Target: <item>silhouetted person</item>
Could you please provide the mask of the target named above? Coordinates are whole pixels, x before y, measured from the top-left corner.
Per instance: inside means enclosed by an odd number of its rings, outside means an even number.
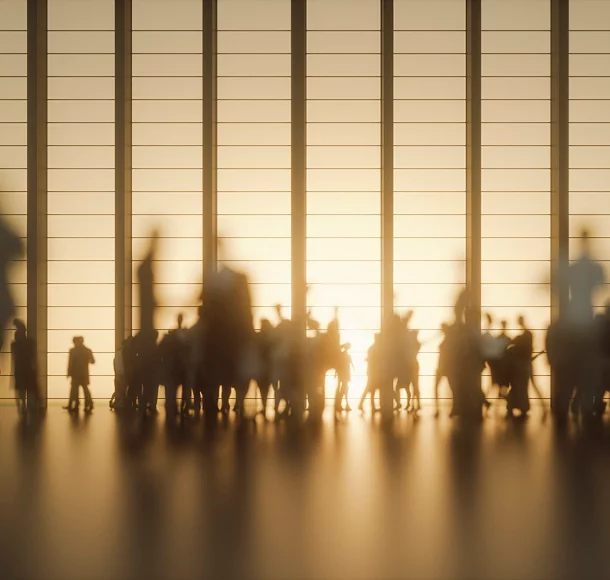
[[[367,362],[367,382],[366,387],[361,397],[358,407],[360,411],[364,411],[364,402],[368,394],[370,396],[372,412],[377,412],[375,401],[375,394],[381,388],[384,375],[383,369],[382,346],[380,333],[374,334],[374,344],[368,349]]]
[[[316,334],[319,334],[321,327],[319,321],[314,318],[310,308],[307,312],[306,322],[307,330],[311,331]]]
[[[114,392],[111,398],[109,405],[111,409],[123,409],[126,405],[128,385],[129,383],[128,377],[126,355],[128,350],[128,346],[131,336],[124,341],[115,354],[113,362],[114,378]]]
[[[19,413],[24,414],[28,408],[36,408],[39,403],[37,357],[37,353],[36,344],[34,340],[28,337],[25,324],[20,320],[16,319],[14,322],[16,329],[14,339],[11,345],[11,350],[14,381],[16,400]]]
[[[512,416],[514,410],[518,410],[524,416],[530,411],[530,403],[528,393],[528,386],[533,377],[532,361],[533,351],[533,335],[526,327],[522,315],[518,319],[518,323],[521,329],[521,333],[513,339],[508,352],[511,365],[511,388],[508,394],[507,401],[507,411],[509,416]]]
[[[335,411],[340,412],[343,410],[342,405],[342,400],[345,399],[345,410],[349,412],[351,408],[349,404],[349,386],[351,382],[351,371],[355,368],[349,351],[351,347],[351,343],[347,343],[341,346],[339,361],[336,371],[337,381],[337,388],[335,398]]]
[[[275,307],[278,320],[272,334],[271,363],[271,373],[273,380],[276,384],[275,401],[275,420],[291,415],[292,405],[298,398],[299,406],[304,406],[304,390],[300,381],[300,373],[301,369],[299,351],[301,347],[302,339],[298,330],[291,320],[284,317],[282,313],[282,306],[278,303]],[[285,404],[285,409],[279,410],[282,400]]]
[[[583,230],[581,234],[581,249],[579,257],[568,266],[567,275],[570,292],[570,299],[567,310],[569,323],[579,328],[588,327],[592,324],[594,315],[593,308],[593,297],[596,290],[605,283],[604,271],[601,265],[591,258],[589,231]]]
[[[24,251],[23,244],[21,240],[0,217],[0,353],[2,350],[5,329],[15,312],[15,307],[12,295],[10,291],[10,284],[8,276],[8,269],[12,261],[22,256]]]
[[[68,369],[67,376],[71,381],[71,386],[69,400],[67,408],[69,412],[74,412],[78,411],[79,405],[79,387],[83,388],[85,400],[85,412],[90,413],[93,408],[93,401],[89,387],[90,381],[89,366],[95,363],[95,359],[91,350],[85,346],[83,337],[74,337],[73,342],[74,346],[69,353]]]
[[[574,393],[584,418],[593,418],[600,407],[597,403],[602,377],[603,362],[599,347],[599,334],[594,320],[593,303],[594,293],[605,280],[603,268],[591,258],[589,233],[585,230],[581,235],[581,250],[579,258],[558,274],[568,283],[570,298],[564,315],[552,324],[547,335],[547,345],[552,351],[549,360],[557,378],[556,387],[554,391],[554,409],[559,419],[564,419],[567,415],[571,398]]]
[[[448,341],[448,332],[450,335],[450,325],[446,323],[441,323],[441,330],[443,337],[439,346],[437,367],[435,375],[434,393],[435,401],[435,416],[438,417],[440,413],[439,408],[439,387],[443,378],[448,378],[448,369],[450,361],[450,355],[449,348],[451,347],[450,336]],[[451,389],[451,384],[447,381],[450,387]]]
[[[161,378],[160,374],[161,370],[161,364],[159,348],[157,342],[159,333],[155,330],[149,331],[140,331],[136,338],[136,344],[138,360],[138,381],[141,385],[138,390],[142,395],[142,400],[144,404],[144,410],[146,414],[156,414],[157,410],[158,392]]]
[[[203,401],[204,411],[217,410],[218,390],[222,385],[222,411],[226,413],[229,409],[229,395],[232,387],[236,392],[236,410],[243,413],[243,405],[250,381],[254,374],[252,354],[255,338],[250,294],[247,277],[243,274],[224,266],[217,272],[208,272],[205,277],[202,297],[203,309],[202,313],[204,333],[203,347],[204,351],[205,384]]]
[[[418,338],[418,331],[409,328],[410,321],[413,315],[413,311],[409,311],[402,319],[399,319],[398,324],[395,330],[399,335],[394,337],[399,348],[398,357],[398,368],[395,395],[398,409],[401,408],[400,394],[402,389],[405,389],[407,393],[407,412],[417,412],[421,409],[419,386],[419,369],[418,355],[421,348],[421,344]]]
[[[178,388],[182,386],[183,390],[185,386],[187,377],[186,340],[185,331],[182,327],[183,321],[183,316],[179,313],[177,321],[177,328],[168,332],[163,338],[159,345],[159,353],[162,369],[166,400],[165,404],[166,408],[166,415],[168,418],[174,416],[178,413],[177,400],[177,396]]]
[[[491,341],[488,341],[485,351],[486,362],[489,367],[491,376],[491,384],[490,391],[494,385],[498,387],[500,397],[505,397],[510,383],[510,357],[508,356],[507,349],[511,343],[511,339],[507,333],[507,320],[501,320],[501,330],[499,334],[495,336],[491,336]]]
[[[154,231],[152,235],[149,251],[138,268],[138,278],[140,298],[140,331],[145,333],[150,331],[155,330],[154,319],[155,311],[157,306],[154,294],[154,272],[153,265],[156,258],[159,236],[158,232]]]
[[[340,339],[340,327],[338,315],[339,310],[337,306],[334,309],[334,316],[332,320],[328,324],[326,333],[328,337],[329,343],[334,347],[339,350],[341,348]]]
[[[257,375],[255,379],[261,396],[262,406],[261,414],[266,418],[267,414],[267,404],[269,391],[272,387],[276,392],[272,369],[272,363],[273,337],[274,327],[267,318],[261,319],[260,329],[256,334],[256,343],[259,362]]]
[[[482,408],[487,402],[481,388],[481,373],[484,367],[484,360],[481,345],[481,335],[477,319],[475,323],[476,312],[469,308],[470,295],[466,290],[460,294],[455,306],[455,322],[448,334],[451,344],[448,368],[448,378],[452,387],[454,401],[452,416],[458,415],[469,419],[482,420]]]

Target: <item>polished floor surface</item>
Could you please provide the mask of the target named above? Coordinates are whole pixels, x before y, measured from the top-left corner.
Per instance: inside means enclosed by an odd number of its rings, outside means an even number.
[[[498,408],[479,426],[467,426],[443,416],[437,421],[427,409],[417,421],[403,413],[389,430],[368,416],[353,412],[346,420],[336,423],[329,412],[324,424],[295,432],[275,423],[251,422],[207,425],[201,420],[168,430],[161,413],[155,420],[123,420],[100,404],[91,417],[72,419],[59,408],[50,408],[44,420],[20,422],[11,406],[0,407],[0,578],[73,579],[107,579],[258,578],[265,579],[504,578],[610,578],[610,425],[586,430],[574,424],[562,432],[536,408],[527,422],[506,422]]]

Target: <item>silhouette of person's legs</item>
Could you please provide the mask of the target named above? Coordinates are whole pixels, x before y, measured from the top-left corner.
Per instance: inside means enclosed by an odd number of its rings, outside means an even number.
[[[173,417],[177,412],[177,395],[178,385],[173,381],[167,381],[167,384],[165,386],[165,394],[166,398],[165,402],[166,414],[167,417]]]
[[[362,394],[359,402],[358,409],[361,411],[365,410],[364,409],[364,403],[366,398],[370,391],[370,388],[368,384],[367,385]]]
[[[157,381],[151,376],[146,382],[144,386],[144,396],[146,404],[146,408],[152,412],[156,412],[158,399],[158,394],[159,386]]]
[[[77,380],[72,380],[70,389],[69,398],[68,404],[66,408],[71,411],[74,410],[78,410],[79,404],[79,392],[80,384]]]
[[[420,395],[419,382],[419,374],[418,369],[412,377],[410,388],[412,389],[412,398],[414,402],[413,408],[416,412],[421,409]]]
[[[83,387],[85,402],[85,411],[90,412],[93,408],[93,401],[90,389],[88,385],[84,384],[83,383]]]

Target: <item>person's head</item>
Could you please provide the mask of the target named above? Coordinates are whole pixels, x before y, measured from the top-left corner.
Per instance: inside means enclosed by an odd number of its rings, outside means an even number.
[[[493,323],[493,319],[490,313],[486,313],[485,316],[485,317],[488,329],[489,328],[491,327]]]
[[[517,320],[518,325],[522,328],[525,328],[525,320],[523,316],[521,315],[520,315]]]
[[[265,331],[268,330],[272,328],[272,326],[270,322],[267,318],[262,318],[260,322],[260,327],[261,331]]]
[[[184,318],[182,313],[179,313],[177,318],[178,328],[181,329],[182,327]]]
[[[504,333],[507,329],[507,321],[504,319],[502,319],[500,325],[501,323],[501,328]]]

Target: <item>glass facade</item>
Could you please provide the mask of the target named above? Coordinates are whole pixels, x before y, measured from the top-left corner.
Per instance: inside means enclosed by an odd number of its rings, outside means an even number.
[[[571,4],[570,29],[570,241],[570,253],[572,258],[578,257],[579,243],[574,238],[579,237],[583,226],[589,227],[593,242],[592,247],[597,258],[603,262],[607,283],[603,291],[596,294],[596,306],[603,307],[610,297],[610,185],[610,3],[591,0],[580,0]]]
[[[382,269],[381,234],[381,57],[381,0],[307,0],[306,48],[307,307],[325,328],[338,306],[343,342],[350,342],[355,366],[352,395],[358,396],[365,384],[366,352],[381,324]],[[92,380],[95,397],[108,397],[112,391],[115,309],[115,0],[48,0],[48,397],[65,398],[67,353],[74,335],[82,335],[97,357]],[[442,322],[449,319],[456,295],[466,282],[466,0],[394,0],[394,304],[398,312],[415,311],[413,322],[424,342],[420,356],[422,397],[431,397]],[[505,319],[513,332],[522,313],[535,335],[535,350],[543,350],[543,332],[550,320],[551,204],[551,0],[482,0],[481,307],[494,318],[494,329]],[[249,274],[257,326],[263,316],[275,320],[273,305],[282,303],[286,317],[291,313],[291,74],[291,0],[217,0],[217,199],[218,259]],[[136,330],[139,320],[136,269],[157,227],[161,237],[156,273],[160,306],[155,323],[161,332],[173,327],[179,312],[192,324],[200,294],[204,236],[203,194],[204,29],[202,0],[132,0],[132,177],[133,323]],[[596,255],[610,265],[610,42],[610,3],[597,0],[573,0],[570,4],[570,228],[572,258],[578,250],[574,240],[583,224],[591,227]],[[25,241],[27,231],[27,0],[0,0],[0,211]],[[26,318],[26,261],[20,261],[11,269],[11,286],[21,317]],[[0,397],[10,397],[9,356],[0,352]],[[544,357],[538,358],[535,371],[543,392],[549,394],[549,373]],[[608,286],[596,299],[599,307],[610,297]]]
[[[186,325],[193,323],[201,291],[203,242],[202,193],[202,2],[195,0],[133,0],[132,110],[133,120],[132,176],[133,294],[133,321],[136,330],[140,322],[137,268],[148,249],[153,232],[157,230],[160,237],[159,254],[154,265],[158,307],[155,323],[160,332],[176,327],[177,314],[183,313]]]
[[[67,354],[75,335],[81,335],[96,355],[96,363],[92,368],[92,381],[97,396],[111,395],[113,388],[114,314],[114,3],[110,0],[91,0],[85,3],[68,0],[48,0],[48,9],[48,351],[48,397],[66,397]]]
[[[274,304],[283,304],[285,316],[290,316],[291,248],[291,142],[291,84],[290,35],[291,19],[290,0],[264,0],[253,4],[250,0],[219,0],[218,5],[218,148],[217,201],[218,261],[244,271],[249,276],[256,327],[263,317],[275,322]]]
[[[374,0],[308,0],[307,11],[307,280],[308,286],[307,305],[315,319],[325,328],[334,316],[334,308],[338,307],[342,341],[352,343],[351,353],[355,368],[353,375],[354,392],[361,392],[366,382],[366,352],[380,326],[381,302],[380,137],[381,133],[380,74],[380,4]]]
[[[450,320],[457,295],[465,282],[466,192],[466,157],[465,0],[400,0],[395,3],[394,108],[395,168],[394,181],[394,278],[395,306],[400,313],[413,309],[412,327],[420,329],[422,348],[419,356],[421,397],[432,397],[440,340],[439,329],[442,322]]]
[[[501,0],[482,0],[482,309],[493,316],[496,330],[505,319],[509,329],[518,330],[517,319],[520,314],[534,334],[534,351],[544,349],[544,333],[550,322],[550,160],[550,0],[505,1]],[[540,357],[534,363],[537,382],[544,393],[549,393],[549,372],[544,358]]]

